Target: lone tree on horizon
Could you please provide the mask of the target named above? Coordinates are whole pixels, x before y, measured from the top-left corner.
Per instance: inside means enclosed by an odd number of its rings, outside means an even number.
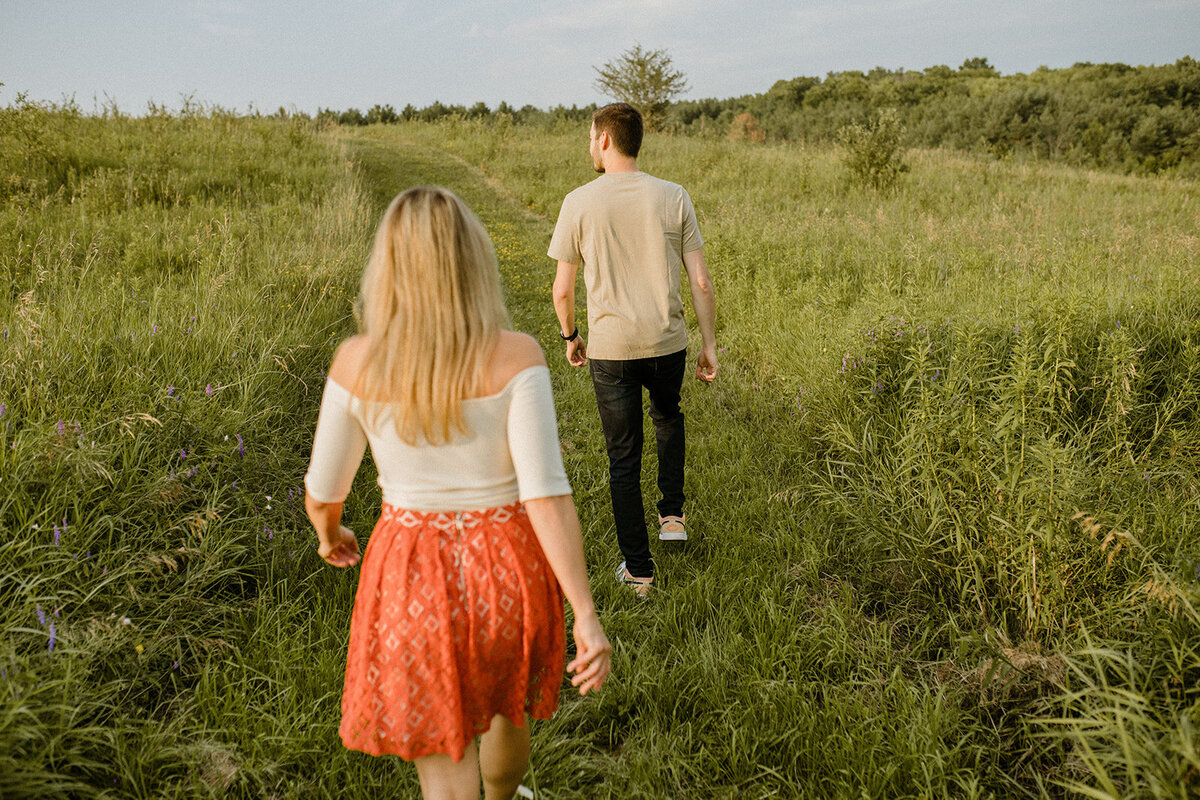
[[[642,114],[648,129],[656,129],[669,103],[688,89],[684,74],[675,68],[671,58],[665,49],[655,50],[645,50],[639,43],[634,46],[600,68],[594,68],[598,75],[594,85],[598,90],[620,102],[626,102],[638,109]]]

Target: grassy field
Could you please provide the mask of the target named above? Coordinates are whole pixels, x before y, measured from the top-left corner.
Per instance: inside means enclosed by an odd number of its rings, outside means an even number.
[[[1199,204],[1194,184],[915,151],[896,191],[881,194],[852,187],[834,151],[649,136],[640,166],[691,190],[718,290],[722,374],[715,385],[687,384],[689,517],[699,537],[684,550],[658,552],[661,587],[645,602],[618,590],[601,434],[587,376],[562,360],[548,290],[554,266],[544,254],[562,195],[589,178],[584,129],[554,132],[452,121],[319,134],[302,122],[239,118],[198,108],[136,119],[26,106],[0,111],[0,524],[0,792],[2,797],[411,797],[416,781],[410,766],[343,751],[335,734],[354,575],[321,564],[298,499],[323,373],[336,342],[352,330],[351,301],[375,221],[395,192],[424,181],[450,186],[478,211],[496,242],[515,327],[539,336],[550,357],[567,465],[583,522],[594,591],[615,649],[613,678],[597,698],[565,696],[557,717],[535,727],[530,783],[542,798],[825,797],[1185,797],[1200,791],[1200,490]],[[348,524],[365,534],[379,501],[366,468],[348,506]]]

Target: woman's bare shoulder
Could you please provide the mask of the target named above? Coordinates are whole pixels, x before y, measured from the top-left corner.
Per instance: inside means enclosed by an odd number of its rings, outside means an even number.
[[[329,371],[329,377],[342,386],[349,389],[356,381],[367,352],[368,338],[361,334],[346,339],[340,344],[335,353]]]
[[[502,390],[514,376],[523,370],[535,366],[542,366],[547,363],[539,342],[531,336],[513,331],[503,331],[500,335],[489,368],[487,394],[494,394]]]

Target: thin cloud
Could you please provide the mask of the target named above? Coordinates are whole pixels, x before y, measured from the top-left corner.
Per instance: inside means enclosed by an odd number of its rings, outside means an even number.
[[[237,24],[247,12],[246,6],[225,0],[198,0],[194,4],[190,15],[199,29],[217,38],[228,39],[240,44],[247,44],[252,40],[251,31],[242,25]]]

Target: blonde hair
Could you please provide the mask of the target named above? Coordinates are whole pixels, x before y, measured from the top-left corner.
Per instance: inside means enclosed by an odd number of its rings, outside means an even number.
[[[508,327],[494,247],[480,220],[456,195],[440,187],[420,186],[397,195],[383,216],[361,284],[359,302],[360,332],[368,338],[366,353],[354,391],[360,398],[384,401],[374,406],[374,422],[385,407],[391,410],[398,435],[410,445],[422,438],[434,445],[450,440],[452,429],[467,433],[461,402],[480,393],[487,363],[501,330]]]

